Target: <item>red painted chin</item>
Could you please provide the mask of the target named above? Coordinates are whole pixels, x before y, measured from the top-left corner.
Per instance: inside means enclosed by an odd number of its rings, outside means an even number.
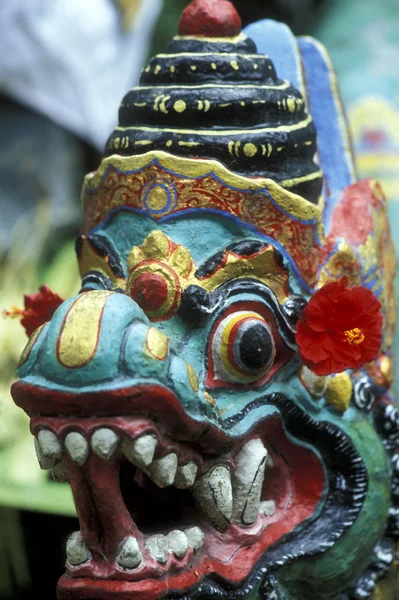
[[[187,500],[188,490],[176,490],[171,487],[159,491],[160,498],[151,506],[148,494],[154,492],[154,484],[144,481],[139,469],[131,473],[135,480],[135,492],[128,493],[133,484],[126,485],[126,477],[129,473],[122,474],[126,460],[119,455],[108,461],[104,461],[91,454],[84,467],[78,467],[68,460],[70,479],[80,519],[81,533],[91,552],[91,559],[78,566],[67,565],[67,573],[59,581],[58,594],[59,600],[132,600],[155,600],[174,590],[179,593],[194,587],[205,577],[220,579],[239,584],[248,576],[267,549],[313,514],[320,500],[325,483],[323,468],[317,456],[311,450],[296,445],[286,437],[279,417],[273,416],[258,425],[245,440],[238,441],[232,451],[217,458],[216,462],[234,468],[235,456],[250,438],[260,436],[272,459],[266,471],[261,500],[275,503],[275,511],[270,517],[260,514],[253,525],[232,524],[222,533],[216,530],[199,510]],[[131,437],[156,427],[150,420],[133,418],[72,419],[35,417],[32,421],[33,434],[43,426],[52,429],[61,440],[73,429],[89,439],[93,431],[100,427],[110,427]],[[146,550],[145,542],[149,535],[179,529],[183,530],[190,526],[199,526],[206,537],[201,549],[194,551],[189,548],[183,559],[171,554],[164,565],[157,562]],[[128,535],[135,536],[143,553],[142,564],[135,569],[125,570],[118,565],[115,558],[119,544]],[[168,438],[167,434],[158,432],[159,453],[178,452],[183,461],[195,458],[199,472],[208,470],[209,458]],[[182,494],[182,511],[177,510],[179,494]],[[151,518],[151,510],[156,512],[155,523]]]

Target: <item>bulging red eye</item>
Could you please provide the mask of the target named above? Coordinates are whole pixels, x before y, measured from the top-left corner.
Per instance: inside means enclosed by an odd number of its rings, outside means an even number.
[[[245,310],[230,313],[218,323],[212,337],[210,349],[214,380],[242,383],[255,381],[267,373],[273,363],[276,352],[275,344],[270,326],[264,318],[256,312]]]

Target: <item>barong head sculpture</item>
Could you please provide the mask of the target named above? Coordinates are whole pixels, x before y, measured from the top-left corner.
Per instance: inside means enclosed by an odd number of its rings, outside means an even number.
[[[240,19],[230,1],[194,0],[183,13],[176,38],[143,69],[140,83],[122,99],[118,125],[110,137],[99,170],[87,176],[83,187],[84,231],[76,243],[83,289],[57,309],[50,321],[35,330],[21,358],[18,381],[13,386],[14,401],[29,414],[39,463],[57,479],[71,484],[81,527],[67,541],[67,571],[57,587],[60,600],[155,600],[161,598],[294,600],[367,598],[390,570],[399,527],[399,415],[391,395],[394,320],[394,257],[383,192],[375,180],[357,181],[344,116],[331,63],[324,49],[311,38],[295,38],[284,25],[270,21],[258,22],[242,33]]]

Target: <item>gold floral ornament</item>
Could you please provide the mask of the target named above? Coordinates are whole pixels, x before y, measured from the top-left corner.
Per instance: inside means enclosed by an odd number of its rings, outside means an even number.
[[[318,289],[322,287],[326,284],[332,281],[337,281],[343,277],[347,277],[348,281],[351,286],[355,286],[360,285],[360,266],[354,250],[345,239],[340,239],[334,246],[329,239],[324,249],[324,253],[328,256],[322,265],[319,274]]]
[[[338,412],[344,413],[348,409],[351,399],[353,386],[351,377],[347,372],[343,372],[336,375],[329,377],[325,396],[328,403]]]
[[[192,281],[194,269],[194,264],[189,250],[182,245],[176,244],[160,231],[153,231],[145,239],[142,246],[133,246],[128,259],[128,266],[129,272],[127,286],[127,292],[131,297],[143,310],[151,321],[166,320],[175,314],[180,304],[181,295],[184,290]]]

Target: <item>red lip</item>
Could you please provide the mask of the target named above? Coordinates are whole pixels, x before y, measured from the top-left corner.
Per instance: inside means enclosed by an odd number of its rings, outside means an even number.
[[[61,415],[81,417],[90,417],[94,414],[100,417],[106,417],[110,415],[136,415],[143,412],[165,423],[173,435],[178,435],[180,440],[189,441],[196,441],[200,439],[203,446],[211,448],[216,451],[230,444],[232,440],[225,432],[205,421],[198,421],[188,415],[174,393],[166,388],[159,385],[138,385],[111,390],[77,393],[56,391],[31,385],[18,381],[12,385],[12,394],[15,404],[29,414],[39,414],[45,416]]]

